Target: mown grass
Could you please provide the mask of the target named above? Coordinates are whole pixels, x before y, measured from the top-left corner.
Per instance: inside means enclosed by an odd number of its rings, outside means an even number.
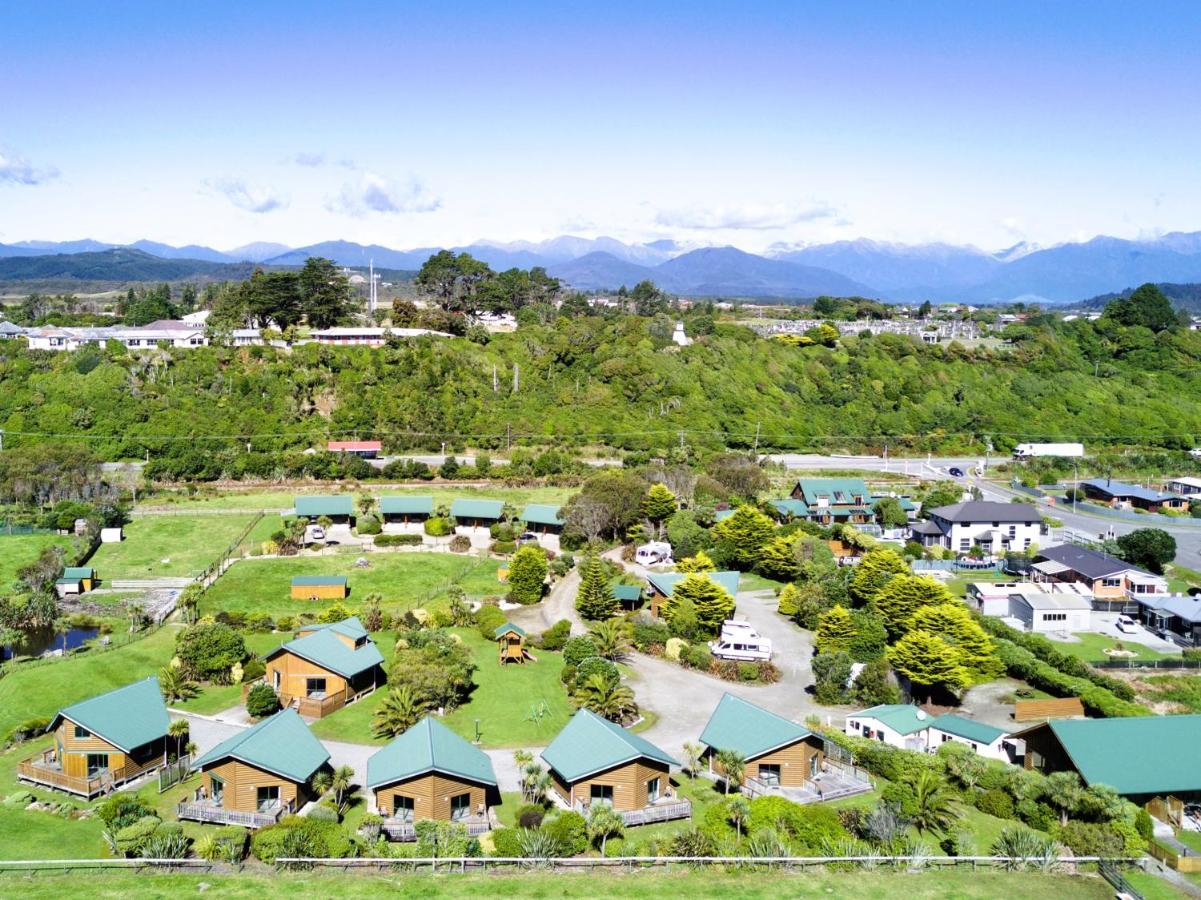
[[[0,592],[7,593],[17,578],[17,573],[21,568],[37,559],[42,550],[49,546],[61,546],[69,549],[72,540],[70,536],[53,534],[39,534],[11,535],[0,532]]]
[[[1101,662],[1113,660],[1127,660],[1152,661],[1180,658],[1178,652],[1161,652],[1131,641],[1125,641],[1104,635],[1092,633],[1077,634],[1078,640],[1068,642],[1052,641],[1056,648],[1062,652],[1088,662]],[[1124,656],[1110,657],[1103,650],[1115,648],[1120,643],[1124,650],[1136,653],[1133,657]]]
[[[143,506],[169,506],[182,509],[199,508],[260,510],[277,513],[293,507],[295,496],[307,494],[331,495],[336,494],[350,494],[357,497],[365,494],[375,498],[382,496],[433,496],[436,505],[448,504],[455,498],[473,499],[478,498],[502,500],[519,507],[527,503],[563,504],[578,489],[567,487],[510,487],[501,485],[482,487],[459,486],[443,483],[411,488],[391,488],[366,482],[353,490],[337,485],[316,486],[294,491],[258,490],[205,493],[189,496],[185,494],[160,494],[144,500]]]
[[[244,516],[195,515],[145,516],[133,519],[125,527],[125,541],[100,545],[89,564],[96,568],[98,576],[106,582],[118,579],[195,576],[213,562],[238,536],[251,519],[250,513]]]

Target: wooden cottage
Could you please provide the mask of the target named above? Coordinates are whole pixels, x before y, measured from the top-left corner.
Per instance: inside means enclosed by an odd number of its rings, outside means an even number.
[[[794,517],[801,517],[827,526],[841,522],[856,523],[870,523],[875,518],[871,495],[862,479],[852,478],[803,478],[798,480],[791,494],[791,498],[804,504],[805,512],[799,516],[793,513]]]
[[[645,739],[585,709],[580,709],[540,756],[549,766],[553,789],[571,809],[585,810],[593,803],[606,802],[622,813],[628,826],[691,816],[691,806],[688,800],[673,795],[669,774],[671,766],[679,764],[672,757]]]
[[[468,529],[487,528],[501,520],[503,514],[504,502],[499,500],[477,499],[460,499],[453,500],[451,507],[451,515],[455,520],[458,528]]]
[[[500,801],[497,782],[490,757],[435,719],[427,716],[370,757],[367,764],[366,785],[377,813],[384,817],[383,832],[393,840],[415,840],[415,822],[423,820],[453,821],[463,823],[473,835],[491,828],[490,806]]]
[[[272,686],[284,707],[296,707],[302,716],[320,718],[341,708],[385,683],[382,655],[357,617],[351,617],[338,623],[310,626],[299,631],[296,638],[282,645],[264,657],[266,682]]]
[[[670,572],[672,573],[647,573],[647,592],[650,602],[650,613],[657,618],[661,617],[661,609],[666,600],[671,597],[676,586],[687,577],[686,573]],[[736,598],[741,574],[736,571],[700,572],[724,589],[732,598]]]
[[[169,718],[157,678],[151,677],[65,708],[58,712],[51,724],[54,740],[53,748],[18,764],[18,778],[32,783],[65,791],[89,799],[156,770],[167,763]]]
[[[191,801],[178,804],[178,818],[256,828],[276,823],[285,815],[298,811],[315,796],[312,786],[312,777],[329,764],[329,754],[294,710],[288,708],[234,735],[205,753],[192,764],[201,774],[201,785],[196,788]]]
[[[524,523],[526,530],[543,535],[561,533],[564,523],[560,513],[561,508],[557,505],[539,504],[527,504],[521,513],[520,520]]]
[[[495,629],[495,635],[499,648],[499,662],[503,664],[509,662],[524,663],[529,656],[524,646],[525,631],[511,622],[507,622]]]
[[[345,599],[349,593],[348,586],[348,579],[344,576],[296,576],[291,579],[291,598],[302,600],[338,600]]]
[[[635,610],[643,604],[643,588],[637,585],[613,584],[611,590],[614,598],[623,610]]]
[[[353,524],[355,516],[355,508],[353,496],[345,495],[304,495],[294,497],[294,507],[297,516],[312,521],[325,517],[337,524]]]
[[[759,783],[763,790],[782,787],[801,787],[820,773],[825,757],[823,740],[806,728],[745,700],[726,693],[719,702],[700,736],[710,771],[724,776],[716,756],[723,749],[737,751],[745,761],[744,777],[749,784]]]
[[[379,508],[384,524],[419,526],[423,526],[426,521],[433,516],[435,508],[433,496],[385,496],[379,498]]]
[[[95,571],[92,567],[80,566],[78,567],[65,567],[62,576],[57,579],[55,583],[56,591],[60,597],[70,595],[78,595],[93,589],[95,581]]]

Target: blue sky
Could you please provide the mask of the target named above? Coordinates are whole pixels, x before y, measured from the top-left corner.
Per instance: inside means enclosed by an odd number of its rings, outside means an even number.
[[[910,242],[941,240],[995,249],[1023,240],[1050,243],[1106,233],[1129,237],[1201,228],[1201,18],[1192,4],[1040,3],[604,3],[589,8],[566,3],[50,3],[0,7],[0,240],[93,238],[232,246],[260,239],[296,244],[336,238],[408,246],[541,238],[563,233],[734,244],[754,251],[775,244],[863,237]]]

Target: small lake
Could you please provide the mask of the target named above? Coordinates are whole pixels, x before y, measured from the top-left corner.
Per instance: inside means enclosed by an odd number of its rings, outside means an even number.
[[[42,629],[26,633],[20,642],[0,646],[0,662],[17,656],[42,656],[46,651],[72,650],[81,646],[87,641],[96,637],[99,629],[93,627],[72,627],[64,634],[56,634],[53,629]]]

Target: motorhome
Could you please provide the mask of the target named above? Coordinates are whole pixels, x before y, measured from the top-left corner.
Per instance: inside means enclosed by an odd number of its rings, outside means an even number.
[[[723,625],[720,636],[717,640],[709,642],[709,648],[713,656],[723,660],[744,661],[770,661],[772,654],[772,643],[770,639],[759,636],[753,627],[747,622],[732,620],[727,620]]]
[[[638,546],[635,552],[635,562],[643,566],[664,565],[673,563],[671,546],[669,542],[654,541]]]

